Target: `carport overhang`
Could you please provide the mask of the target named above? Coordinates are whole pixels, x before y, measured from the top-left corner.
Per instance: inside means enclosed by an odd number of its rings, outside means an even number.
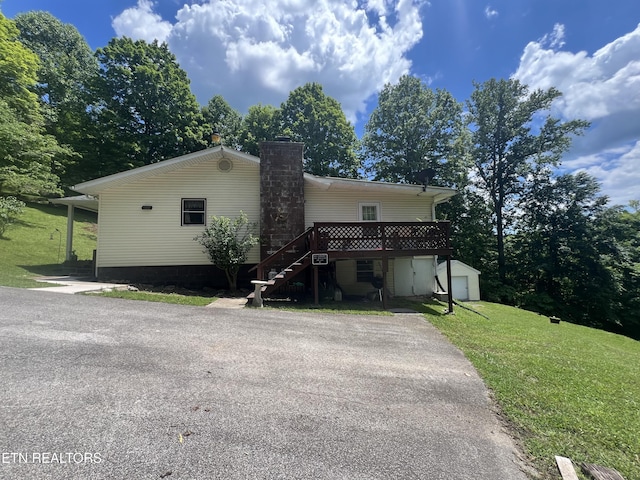
[[[80,195],[77,196],[49,199],[50,203],[58,205],[67,205],[67,236],[65,258],[66,261],[71,260],[73,249],[73,226],[75,213],[75,209],[78,208],[93,212],[98,212],[99,202],[97,198],[90,195]]]

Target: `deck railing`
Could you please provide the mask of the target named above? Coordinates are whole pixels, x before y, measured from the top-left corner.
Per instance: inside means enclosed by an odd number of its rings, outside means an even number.
[[[298,259],[307,252],[316,253],[328,253],[331,260],[340,258],[391,257],[426,255],[448,255],[452,254],[449,236],[450,224],[447,220],[436,222],[328,222],[316,223],[286,245],[251,269],[256,270],[258,279],[264,279],[271,268],[278,272]]]
[[[363,256],[375,253],[389,256],[430,255],[446,255],[451,254],[451,248],[449,236],[450,224],[447,220],[437,222],[368,222],[346,223],[315,223],[312,239],[312,252],[327,252],[333,257]]]

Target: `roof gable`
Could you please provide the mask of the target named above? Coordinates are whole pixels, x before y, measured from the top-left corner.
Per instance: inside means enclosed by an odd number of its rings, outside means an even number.
[[[195,165],[207,162],[216,161],[225,158],[238,161],[250,163],[259,166],[260,160],[256,157],[236,150],[220,146],[203,150],[144,166],[81,183],[72,187],[73,190],[86,194],[97,195],[102,191],[107,189],[141,180],[147,178],[177,170],[186,166]]]

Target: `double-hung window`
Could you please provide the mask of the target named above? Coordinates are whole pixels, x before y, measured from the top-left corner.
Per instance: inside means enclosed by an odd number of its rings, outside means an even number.
[[[182,225],[206,225],[206,199],[190,198],[182,198]]]
[[[370,203],[365,203],[361,202],[359,205],[359,221],[364,222],[380,222],[380,204],[376,202]],[[363,237],[379,237],[378,226],[363,226]]]
[[[380,221],[380,204],[376,202],[374,203],[359,203],[359,221],[370,221],[375,222]]]

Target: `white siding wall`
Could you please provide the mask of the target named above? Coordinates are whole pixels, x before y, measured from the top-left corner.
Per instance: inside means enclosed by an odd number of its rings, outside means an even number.
[[[385,222],[400,221],[432,221],[432,199],[424,196],[400,194],[396,193],[375,193],[356,190],[352,191],[346,190],[323,190],[306,182],[305,187],[305,222],[307,227],[312,226],[314,222],[349,222],[358,221],[359,217],[358,212],[360,202],[380,202],[380,209],[381,221]]]
[[[204,230],[204,226],[181,226],[181,198],[207,198],[207,223],[212,215],[237,216],[241,209],[248,215],[250,221],[258,223],[260,214],[259,191],[259,166],[235,160],[231,172],[220,172],[215,161],[190,166],[174,171],[108,190],[100,194],[99,239],[97,249],[97,267],[192,265],[205,265],[210,263],[200,244],[192,239]],[[259,260],[259,247],[252,250],[248,262],[256,264]],[[153,210],[142,210],[141,205],[151,205]]]

